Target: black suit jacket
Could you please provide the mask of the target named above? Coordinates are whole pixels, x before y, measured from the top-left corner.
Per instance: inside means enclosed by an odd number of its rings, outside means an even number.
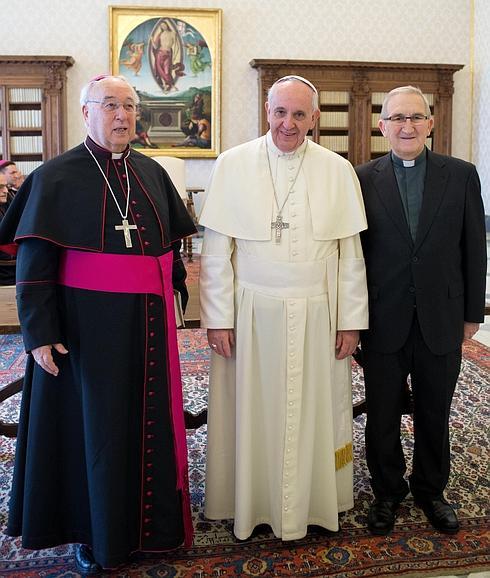
[[[369,330],[362,333],[361,340],[364,345],[379,352],[392,353],[401,348],[407,339],[416,310],[425,343],[434,354],[441,355],[457,349],[462,344],[464,321],[481,322],[484,318],[486,262],[486,238],[483,206],[479,177],[473,164],[455,158],[428,152],[425,184],[416,240],[412,241],[400,196],[390,154],[356,168],[361,185],[367,214],[368,228],[361,235],[367,271],[369,298]]]

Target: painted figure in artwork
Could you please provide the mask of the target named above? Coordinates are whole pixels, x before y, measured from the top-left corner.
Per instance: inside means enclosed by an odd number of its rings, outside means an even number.
[[[127,48],[128,52],[127,58],[120,61],[120,63],[129,69],[133,71],[135,76],[139,75],[142,65],[142,59],[144,51],[144,43],[130,43]]]
[[[156,80],[164,92],[178,91],[176,84],[179,78],[184,75],[183,52],[181,39],[171,19],[162,19],[157,26],[151,38],[151,44],[150,49],[153,56],[154,68],[153,72]]]

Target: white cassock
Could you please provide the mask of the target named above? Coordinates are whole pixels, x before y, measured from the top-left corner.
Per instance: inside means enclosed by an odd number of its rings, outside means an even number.
[[[231,360],[212,354],[209,397],[205,516],[212,519],[234,518],[234,534],[241,539],[248,538],[257,524],[270,524],[276,536],[286,540],[304,538],[309,523],[337,531],[339,512],[353,507],[351,360],[335,361],[335,331],[368,328],[367,295],[364,261],[358,233],[367,227],[360,188],[352,167],[345,159],[309,141],[292,154],[284,154],[275,147],[269,134],[223,153],[216,162],[200,220],[205,229],[200,276],[201,326],[214,329],[235,328],[236,346]],[[267,161],[266,138],[279,207],[283,202],[300,166],[305,147],[304,161],[283,209],[283,219],[290,227],[282,230],[281,241],[276,243],[270,223],[276,219],[277,208]]]

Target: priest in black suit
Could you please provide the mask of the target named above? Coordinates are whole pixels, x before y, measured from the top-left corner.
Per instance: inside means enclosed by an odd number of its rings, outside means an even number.
[[[184,205],[166,172],[153,160],[128,147],[134,137],[138,95],[123,77],[97,77],[85,86],[80,97],[88,135],[82,144],[50,161],[32,173],[21,187],[0,227],[0,243],[16,242],[6,249],[17,249],[17,302],[27,358],[7,534],[21,536],[24,548],[38,549],[76,542],[75,554],[78,572],[92,574],[123,564],[134,551],[162,552],[192,541],[185,433],[174,307],[174,287],[186,302],[185,270],[179,254],[182,238],[196,231]]]
[[[433,153],[424,145],[434,123],[427,99],[419,89],[409,86],[395,89],[388,94],[383,103],[379,127],[391,146],[391,153],[356,168],[362,189],[369,228],[361,234],[367,272],[369,299],[369,329],[361,333],[367,406],[366,453],[375,500],[369,509],[368,526],[373,534],[385,535],[393,529],[397,508],[409,490],[434,527],[443,532],[454,533],[460,528],[456,513],[443,496],[450,472],[449,417],[451,402],[460,370],[462,342],[475,334],[484,318],[486,255],[486,237],[479,177],[474,165],[459,159]],[[400,424],[406,381],[410,374],[413,396],[414,449],[412,469],[408,484],[404,477],[406,467],[400,439]]]

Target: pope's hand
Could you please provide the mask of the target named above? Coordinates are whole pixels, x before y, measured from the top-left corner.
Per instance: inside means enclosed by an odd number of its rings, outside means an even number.
[[[214,352],[226,358],[230,358],[232,354],[232,349],[235,344],[234,329],[208,329],[207,331],[208,343]]]
[[[359,341],[359,330],[340,330],[337,332],[336,345],[336,359],[341,360],[354,353],[355,350]]]

